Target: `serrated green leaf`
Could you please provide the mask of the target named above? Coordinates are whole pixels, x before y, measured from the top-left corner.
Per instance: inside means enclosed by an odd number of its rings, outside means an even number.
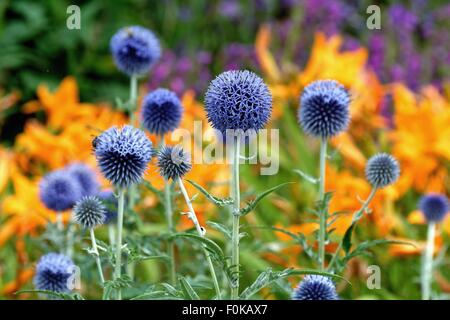
[[[226,198],[222,199],[214,196],[212,195],[205,189],[201,186],[195,182],[190,180],[185,180],[188,182],[198,190],[204,195],[205,195],[208,200],[219,207],[221,207],[234,204],[233,203],[233,200],[230,198]]]
[[[344,257],[344,262],[348,261],[352,258],[362,254],[370,248],[378,245],[389,244],[403,244],[410,245],[414,247],[416,246],[412,243],[405,241],[396,240],[382,239],[377,239],[375,240],[371,240],[360,243],[357,247]]]
[[[247,206],[241,209],[240,210],[240,215],[243,216],[247,215],[250,212],[257,206],[260,201],[273,192],[288,184],[292,184],[294,182],[286,182],[271,188],[265,191],[260,194],[253,200],[249,202],[248,202]]]
[[[56,292],[48,290],[22,290],[15,292],[15,294],[28,293],[30,293],[43,294],[65,300],[84,300],[84,298],[81,294],[77,293],[66,293]]]
[[[352,223],[348,229],[346,231],[342,240],[342,247],[347,255],[351,248],[351,241],[353,230],[355,226],[355,223]]]
[[[206,250],[207,249],[215,254],[219,256],[223,256],[223,252],[219,245],[218,245],[213,241],[212,240],[205,237],[202,237],[196,234],[190,233],[177,233],[170,236],[169,239],[183,238],[197,241],[206,246]]]

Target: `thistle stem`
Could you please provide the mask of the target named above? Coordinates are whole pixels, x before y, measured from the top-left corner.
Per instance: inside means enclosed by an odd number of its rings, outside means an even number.
[[[318,257],[319,257],[320,270],[324,272],[325,266],[325,245],[327,228],[327,224],[328,212],[324,211],[325,212],[320,212],[319,221]],[[325,196],[325,175],[327,146],[327,142],[326,138],[322,138],[320,145],[320,168],[319,175],[320,173],[319,184],[319,201],[323,203]]]
[[[108,234],[110,245],[110,246],[114,246],[115,242],[115,230],[113,224],[109,223],[111,224],[108,224]]]
[[[196,229],[199,236],[204,237],[204,232],[198,221],[197,217],[186,189],[180,176],[178,179],[178,183],[183,195],[189,210],[189,217],[194,224]],[[217,299],[221,300],[221,294],[220,289],[215,271],[210,255],[207,251],[204,244],[203,247],[203,251],[205,256],[207,260],[216,293]]]
[[[59,210],[56,215],[56,221],[57,229],[62,232],[64,228],[62,217],[62,214]]]
[[[434,238],[435,240],[435,223],[431,222],[428,225],[427,237],[427,241],[423,257],[422,276],[421,278],[422,282],[422,300],[430,300],[431,296],[431,288],[433,268]]]
[[[234,142],[233,154],[232,175],[232,187],[231,194],[233,200],[232,225],[232,259],[231,263],[235,270],[236,278],[232,285],[231,290],[231,299],[234,300],[238,299],[239,291],[239,282],[240,278],[239,271],[239,243],[240,237],[239,233],[240,205],[240,197],[239,174],[239,169],[240,141],[238,136]]]
[[[364,202],[359,210],[354,213],[352,220],[352,224],[357,222],[360,218],[362,214],[366,209],[372,200],[376,193],[377,189],[378,188],[372,188],[372,189],[368,197]],[[343,243],[340,241],[338,246],[328,266],[327,271],[330,272],[338,256],[339,252],[342,248]]]
[[[130,114],[130,124],[134,126],[135,119],[136,121],[135,113],[137,109],[138,81],[137,75],[133,74],[130,79],[130,102],[129,100],[130,106],[129,112]]]
[[[168,232],[170,233],[174,232],[173,219],[172,202],[170,185],[166,179],[164,179],[164,191],[165,211],[166,215]],[[170,281],[172,285],[176,285],[176,280],[175,257],[175,248],[173,240],[169,240],[168,247],[168,254],[170,258],[169,263],[170,277]]]
[[[97,267],[99,275],[102,285],[103,285],[105,280],[104,279],[101,263],[99,254],[96,241],[94,230],[92,227],[90,230],[90,234],[92,245],[92,252],[94,253]]]
[[[115,271],[114,278],[116,280],[121,277],[121,268],[122,246],[122,233],[123,225],[124,205],[125,189],[119,188],[118,208],[117,227],[116,251]],[[121,289],[118,289],[117,294],[117,299],[120,300],[122,299]]]

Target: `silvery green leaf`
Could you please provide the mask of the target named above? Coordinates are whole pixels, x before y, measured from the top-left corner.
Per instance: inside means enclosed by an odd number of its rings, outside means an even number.
[[[261,200],[273,192],[288,184],[292,184],[294,182],[286,182],[269,189],[265,191],[260,194],[253,200],[248,202],[247,206],[243,208],[240,209],[240,216],[244,216],[253,210],[258,204]]]
[[[299,169],[294,169],[293,171],[309,182],[313,184],[315,184],[319,183],[320,179],[319,178],[315,178]]]
[[[230,198],[226,198],[222,199],[214,196],[209,193],[208,191],[198,184],[193,181],[189,180],[185,180],[188,182],[192,185],[203,194],[205,195],[207,199],[216,205],[220,207],[229,205],[233,204],[233,200]]]

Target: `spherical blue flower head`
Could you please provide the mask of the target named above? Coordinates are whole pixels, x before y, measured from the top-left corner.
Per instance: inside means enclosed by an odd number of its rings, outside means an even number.
[[[304,277],[304,278],[294,290],[293,295],[293,300],[338,300],[338,297],[334,283],[328,278],[324,276],[318,275],[308,275]]]
[[[433,222],[437,223],[441,222],[449,211],[449,205],[447,197],[445,195],[433,193],[431,193],[424,196],[422,196],[419,202],[419,208],[423,213],[428,223],[429,222]]]
[[[335,80],[319,80],[312,83],[305,87],[300,99],[300,107],[298,111],[298,120],[306,133],[315,137],[328,138],[336,135],[348,127],[350,117],[349,112],[349,106],[350,100],[349,95],[343,86]]]
[[[161,50],[159,42],[155,35],[149,30],[140,26],[129,26],[121,29],[111,38],[110,45],[110,49],[118,69],[129,75],[138,74],[143,74],[149,71],[152,66],[161,56]]]
[[[74,221],[82,226],[83,228],[88,229],[94,228],[99,225],[103,224],[105,217],[106,207],[98,197],[94,196],[85,196],[77,202],[73,210],[73,215]]]
[[[183,113],[183,108],[180,101],[174,92],[163,88],[159,88],[154,91],[147,94],[143,100],[141,115],[144,127],[150,132],[155,134],[162,135],[174,130],[179,126]]]
[[[69,292],[68,283],[69,277],[73,274],[75,266],[70,258],[62,254],[56,253],[48,253],[40,258],[39,262],[37,263],[35,275],[33,281],[35,288],[39,290],[44,290],[56,292]]]
[[[116,186],[121,188],[125,188],[140,181],[152,156],[152,144],[143,131],[127,125],[122,128],[113,127],[107,130],[97,137],[96,141],[95,154],[99,168],[103,175]]]
[[[212,127],[220,131],[224,134],[227,129],[248,131],[247,130],[257,131],[265,126],[271,116],[272,106],[272,96],[267,86],[260,77],[252,72],[246,70],[240,71],[233,70],[222,73],[211,82],[205,97],[205,106],[208,119]]]
[[[106,191],[101,191],[98,195],[98,196],[105,206],[106,208],[105,214],[105,218],[103,222],[103,224],[108,224],[112,223],[116,220],[117,216],[118,201],[114,194],[111,190],[104,190]]]
[[[65,170],[59,170],[50,173],[43,177],[39,186],[39,195],[41,200],[47,208],[56,211],[64,211],[72,208],[76,201],[80,199],[81,195],[81,189],[77,180]]]
[[[81,189],[82,196],[94,195],[97,194],[100,186],[95,173],[91,168],[84,164],[80,163],[75,163],[68,166],[67,170],[74,178],[80,185]]]
[[[373,187],[380,188],[387,186],[394,183],[398,180],[400,173],[400,169],[398,161],[392,156],[388,154],[384,153],[380,153],[371,157],[368,161],[366,165],[365,170],[366,177],[369,182]]]
[[[161,174],[164,178],[168,180],[170,179],[174,180],[185,175],[186,173],[190,171],[192,167],[191,163],[190,154],[184,151],[181,146],[178,145],[173,147],[169,146],[163,146],[159,152],[157,156],[157,163]]]

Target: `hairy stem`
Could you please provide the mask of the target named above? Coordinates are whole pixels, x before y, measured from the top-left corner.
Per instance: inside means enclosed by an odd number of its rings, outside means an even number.
[[[123,225],[124,205],[125,189],[121,188],[119,190],[118,208],[117,227],[116,249],[115,264],[115,271],[114,278],[115,280],[121,277],[121,268],[122,246],[122,233]],[[121,300],[122,295],[121,294],[121,289],[118,289],[117,294],[117,300]]]
[[[197,232],[199,236],[204,237],[205,232],[199,223],[190,199],[186,189],[180,176],[178,179],[178,183],[187,205],[189,210],[189,217],[194,224]],[[221,300],[221,294],[220,289],[215,271],[210,255],[206,249],[203,243],[203,251],[205,256],[207,260],[211,275],[214,285],[217,297],[217,299]]]
[[[324,272],[325,266],[325,245],[327,228],[327,224],[328,212],[324,211],[325,212],[320,212],[319,221],[318,258],[319,257],[320,270]],[[326,138],[322,138],[320,145],[320,153],[319,188],[319,201],[322,202],[324,201],[325,191],[325,173],[326,163],[327,143]]]
[[[90,230],[90,234],[92,245],[92,251],[95,256],[96,263],[99,275],[102,285],[103,285],[105,280],[104,279],[101,263],[99,254],[96,241],[94,230],[92,227]]]
[[[435,240],[435,223],[428,223],[427,240],[426,246],[425,248],[423,258],[422,274],[421,278],[422,284],[422,300],[430,300],[431,296],[431,288],[433,268],[434,238]]]
[[[233,161],[232,168],[233,166],[232,177],[232,190],[231,190],[233,202],[232,223],[232,258],[231,265],[235,268],[233,271],[236,277],[232,285],[231,290],[231,299],[235,300],[238,299],[239,293],[239,282],[240,278],[239,271],[239,243],[240,237],[239,233],[240,215],[240,197],[239,174],[239,169],[240,141],[238,136],[234,141],[233,156]]]

